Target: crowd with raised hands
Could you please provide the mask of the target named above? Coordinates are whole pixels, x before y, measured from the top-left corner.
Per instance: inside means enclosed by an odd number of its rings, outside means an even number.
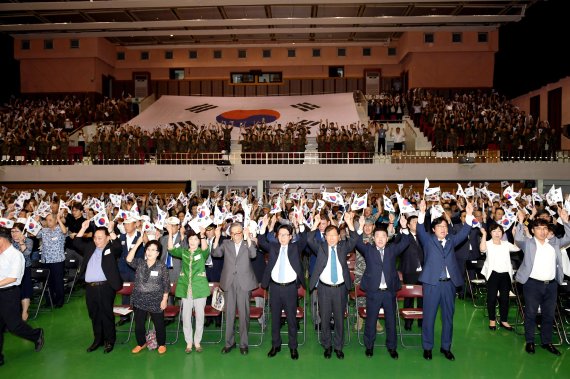
[[[240,142],[242,146],[242,151],[246,153],[255,152],[304,152],[307,144],[307,137],[310,133],[310,126],[300,123],[289,122],[284,125],[279,123],[273,124],[258,123],[248,127],[240,126]]]
[[[364,152],[373,153],[375,149],[375,138],[376,130],[373,124],[368,125],[359,123],[355,123],[350,125],[338,125],[338,123],[326,121],[320,125],[317,137],[318,151],[321,152],[345,153],[354,152]]]
[[[392,121],[401,120],[405,113],[409,105],[405,96],[403,96],[399,93],[383,93],[376,95],[365,95],[367,102],[367,114],[370,120],[379,121]]]
[[[70,95],[59,98],[53,98],[49,97],[33,99],[12,98],[0,108],[0,150],[3,160],[8,160],[20,157],[31,160],[35,159],[46,160],[69,160],[69,134],[77,129],[93,122],[122,123],[128,121],[131,116],[129,98],[114,99],[104,98],[96,104],[90,98]]]
[[[169,284],[179,283],[175,295],[183,300],[187,310],[183,318],[187,353],[203,351],[201,340],[204,327],[215,321],[205,319],[203,312],[209,293],[206,282],[219,282],[226,296],[226,340],[221,354],[229,354],[237,345],[233,324],[237,314],[247,314],[249,293],[260,285],[272,292],[272,347],[267,356],[273,357],[281,351],[281,312],[296,313],[298,286],[309,289],[313,324],[321,333],[325,359],[344,358],[342,311],[353,282],[366,294],[359,304],[373,314],[384,308],[388,355],[397,360],[395,301],[402,285],[399,270],[405,284],[423,286],[423,302],[416,305],[424,314],[418,326],[422,328],[423,358],[431,361],[434,344],[434,323],[441,303],[442,323],[441,352],[447,360],[456,359],[451,350],[455,296],[473,296],[464,282],[469,279],[468,260],[486,259],[483,272],[488,282],[489,329],[513,330],[508,319],[508,292],[516,264],[516,279],[522,287],[525,304],[525,349],[530,355],[535,353],[534,331],[538,307],[542,309],[541,347],[554,354],[561,354],[552,344],[553,306],[557,287],[570,273],[570,262],[563,248],[570,244],[569,201],[555,185],[542,195],[534,189],[526,195],[505,181],[498,193],[491,190],[499,185],[460,185],[451,193],[432,186],[426,178],[423,189],[403,186],[376,192],[373,187],[361,195],[339,187],[311,192],[285,185],[281,189],[256,196],[254,189],[226,194],[214,187],[204,198],[194,192],[159,195],[152,193],[50,194],[40,190],[10,192],[5,186],[2,191],[0,227],[11,232],[14,247],[22,254],[22,265],[29,268],[37,260],[54,274],[49,284],[54,307],[63,307],[63,263],[70,254],[78,259],[85,282],[88,308],[95,339],[86,351],[93,352],[103,345],[105,354],[113,351],[116,331],[111,313],[116,291],[125,283],[133,283],[135,291],[120,302],[134,305],[137,336],[133,354],[153,345],[145,336],[145,319],[149,312],[155,325],[158,353],[166,353],[163,311],[172,299]],[[355,329],[364,328],[365,355],[372,358],[377,329],[383,328],[372,318],[364,324],[356,322]],[[290,359],[299,359],[295,317],[288,315]],[[25,276],[17,283],[22,287],[21,319],[25,321],[30,300],[30,278]],[[248,354],[248,325],[240,318],[240,353]],[[190,326],[192,309],[197,314],[195,330]],[[404,329],[412,330],[412,320],[405,320]],[[495,305],[499,301],[500,321],[496,318]],[[308,288],[305,282],[305,269],[309,276]],[[405,299],[410,308],[414,300]],[[128,314],[119,323],[128,322]]]
[[[433,149],[439,151],[468,152],[486,150],[500,150],[504,159],[550,159],[560,146],[560,130],[550,126],[547,121],[535,119],[514,105],[505,97],[495,92],[486,92],[480,91],[457,93],[449,97],[436,95],[426,90],[416,89],[407,94],[412,108],[410,114],[414,122],[433,144]]]

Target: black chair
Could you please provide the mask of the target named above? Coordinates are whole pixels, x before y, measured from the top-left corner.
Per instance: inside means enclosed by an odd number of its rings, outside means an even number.
[[[65,264],[64,284],[64,288],[68,291],[68,295],[65,303],[69,303],[71,297],[77,281],[77,279],[79,276],[79,266],[77,260],[74,258],[66,257]]]
[[[466,270],[467,286],[471,294],[474,308],[486,308],[487,288],[487,282],[485,277],[481,274],[481,270],[484,264],[484,260],[468,260],[466,263]]]
[[[47,292],[46,304],[53,310],[53,304],[50,291],[48,287],[48,282],[50,274],[50,270],[45,268],[39,267],[32,267],[31,271],[31,275],[33,286],[33,302],[37,299],[37,304],[33,319],[37,318],[38,315],[42,306],[42,304]]]

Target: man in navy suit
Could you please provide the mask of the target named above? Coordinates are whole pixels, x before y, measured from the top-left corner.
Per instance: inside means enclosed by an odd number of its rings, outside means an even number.
[[[479,259],[480,255],[479,245],[480,241],[480,233],[479,228],[471,228],[470,232],[465,240],[459,243],[455,248],[455,256],[457,261],[458,267],[465,279],[466,263],[469,260],[475,260]],[[460,214],[460,223],[453,224],[453,234],[460,232],[466,224],[466,213],[463,209]],[[463,289],[458,288],[458,293],[460,298],[463,298]]]
[[[376,228],[374,232],[374,244],[364,244],[362,237],[362,229],[358,230],[359,237],[355,232],[351,217],[345,217],[348,226],[351,231],[352,238],[356,239],[356,247],[366,260],[366,267],[360,285],[362,290],[366,292],[366,309],[367,315],[364,333],[364,342],[366,349],[365,353],[367,357],[372,357],[376,333],[376,322],[379,311],[383,307],[386,324],[386,345],[390,356],[394,359],[398,359],[398,354],[396,350],[397,339],[396,334],[396,292],[401,288],[401,284],[396,267],[396,259],[409,245],[411,237],[406,234],[397,236],[391,244],[387,247],[388,237],[387,230],[383,228]],[[400,217],[400,227],[406,230],[407,224],[406,218]],[[360,225],[364,225],[365,220],[363,215],[360,220]]]
[[[466,207],[466,224],[454,235],[448,234],[448,223],[445,218],[440,217],[433,220],[431,224],[432,233],[428,233],[423,226],[427,208],[425,200],[421,200],[419,209],[417,234],[424,251],[424,267],[419,279],[423,284],[423,314],[422,343],[424,351],[423,355],[425,360],[431,360],[434,341],[434,327],[438,309],[441,305],[442,317],[442,331],[440,352],[449,360],[456,359],[451,351],[456,289],[464,284],[463,275],[458,266],[457,261],[453,253],[456,246],[466,239],[471,229],[471,224],[473,217],[473,205],[469,202]]]
[[[354,249],[356,242],[353,238],[340,242],[340,232],[338,226],[330,225],[325,229],[325,241],[319,241],[315,234],[321,220],[320,215],[316,215],[310,232],[308,236],[308,242],[312,251],[316,253],[317,257],[309,288],[313,290],[318,286],[319,290],[318,303],[320,319],[321,319],[322,344],[324,348],[324,358],[331,359],[333,340],[332,342],[329,320],[333,317],[335,326],[334,349],[337,359],[344,359],[344,354],[342,350],[344,338],[343,322],[344,312],[346,308],[348,292],[351,287],[351,280],[346,257]],[[347,213],[345,219],[352,216]]]
[[[424,259],[424,254],[421,246],[417,238],[417,215],[412,215],[407,220],[409,233],[411,238],[410,243],[402,254],[400,261],[400,270],[402,273],[402,277],[404,284],[411,284],[409,285],[421,284],[419,281],[419,277],[423,269]],[[404,308],[414,308],[414,302],[415,300],[418,308],[423,308],[423,299],[421,298],[413,299],[415,298],[404,298],[403,305]],[[405,330],[411,330],[412,326],[413,320],[406,320],[404,326]],[[422,321],[421,318],[418,322],[418,326],[422,328]]]
[[[294,222],[295,230],[299,232],[297,241],[292,244],[293,234],[293,225],[280,225],[277,231],[277,242],[269,242],[266,235],[266,229],[269,222],[267,214],[263,219],[258,240],[258,245],[269,254],[268,262],[261,283],[262,287],[270,289],[270,302],[272,322],[272,348],[268,353],[268,357],[274,357],[281,349],[281,337],[280,333],[281,323],[281,312],[285,311],[288,327],[288,343],[292,360],[298,359],[297,326],[296,314],[297,308],[297,288],[303,284],[304,276],[301,261],[301,255],[306,245],[306,233],[302,224],[300,233],[298,222]]]

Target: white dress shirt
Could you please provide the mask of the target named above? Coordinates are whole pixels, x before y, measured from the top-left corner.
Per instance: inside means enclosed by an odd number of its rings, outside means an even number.
[[[271,278],[274,282],[282,284],[291,282],[295,281],[297,276],[295,272],[290,263],[288,256],[288,246],[281,246],[279,255],[274,267],[273,268],[271,274]],[[284,266],[285,270],[284,275],[282,280],[279,280],[281,265],[283,260],[285,260]],[[284,253],[281,252],[284,248]]]
[[[338,245],[334,246],[336,253],[337,282],[332,284],[331,273],[331,248],[333,247],[328,247],[328,254],[327,263],[324,269],[319,278],[323,283],[330,285],[338,285],[344,282],[343,272],[338,257]]]
[[[541,281],[549,281],[555,279],[556,263],[556,258],[554,249],[550,244],[546,242],[542,245],[535,237],[535,242],[537,247],[534,262],[533,267],[530,274],[530,278]]]

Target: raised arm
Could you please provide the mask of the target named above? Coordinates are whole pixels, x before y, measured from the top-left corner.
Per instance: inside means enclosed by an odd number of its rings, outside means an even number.
[[[143,238],[138,238],[136,242],[131,248],[126,258],[127,263],[131,263],[133,260],[137,251],[143,242]]]

